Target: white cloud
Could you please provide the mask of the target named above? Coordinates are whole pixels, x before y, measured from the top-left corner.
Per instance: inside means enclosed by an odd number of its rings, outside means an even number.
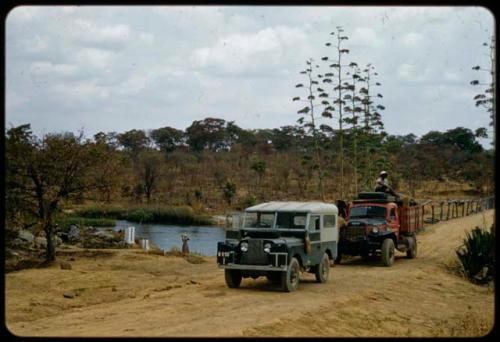
[[[399,66],[398,71],[398,77],[404,80],[414,82],[421,82],[427,80],[429,76],[430,72],[429,68],[422,69],[412,63],[404,63]]]
[[[151,43],[155,41],[155,35],[150,33],[141,33],[139,37],[140,37],[140,39],[147,43]]]
[[[401,40],[403,44],[410,47],[414,47],[420,45],[424,38],[423,37],[420,33],[413,32],[409,32],[403,36]]]
[[[64,64],[56,64],[49,62],[45,62],[36,62],[32,63],[30,67],[30,71],[33,75],[42,76],[50,75],[51,76],[71,76],[76,74],[78,68],[74,65]]]
[[[71,32],[75,39],[85,42],[96,43],[123,43],[129,40],[130,30],[129,26],[123,24],[100,26],[93,22],[77,18],[79,19],[74,20]]]
[[[29,53],[37,53],[41,52],[46,51],[48,47],[48,43],[46,39],[41,38],[39,35],[36,35],[32,38],[24,41],[23,43],[25,51]]]
[[[381,45],[381,41],[378,37],[375,30],[371,28],[363,27],[359,27],[354,30],[349,42],[344,45],[347,45],[353,42],[353,44],[373,47],[377,47]]]
[[[79,63],[84,65],[88,64],[93,67],[100,69],[106,68],[110,65],[113,55],[110,51],[94,48],[83,48],[76,52],[76,58]]]
[[[66,84],[58,84],[50,88],[51,91],[55,93],[63,96],[66,100],[86,102],[91,102],[95,100],[101,100],[108,99],[111,95],[111,90],[107,87],[100,86],[95,84],[95,82],[82,82],[69,86]]]
[[[283,54],[284,50],[300,46],[302,42],[306,40],[306,36],[301,30],[284,26],[276,26],[278,27],[267,28],[254,33],[247,34],[235,33],[221,38],[211,47],[204,47],[195,50],[191,58],[192,62],[199,67],[215,67],[231,73],[236,73],[262,66],[271,65],[278,63]]]

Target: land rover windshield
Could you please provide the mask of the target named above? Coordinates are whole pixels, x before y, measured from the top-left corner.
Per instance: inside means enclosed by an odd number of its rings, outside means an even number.
[[[307,213],[282,212],[272,213],[266,212],[245,212],[244,228],[272,228],[295,229],[303,229],[305,228]],[[275,217],[276,219],[276,226],[275,223]]]
[[[381,218],[385,218],[386,216],[387,211],[386,207],[380,206],[357,206],[351,208],[349,216],[350,219],[357,218],[372,218],[376,217]]]

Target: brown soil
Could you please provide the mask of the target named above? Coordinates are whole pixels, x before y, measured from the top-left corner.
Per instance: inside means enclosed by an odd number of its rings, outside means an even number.
[[[418,235],[418,258],[410,260],[401,252],[391,268],[381,267],[377,260],[362,261],[356,258],[352,258],[330,269],[330,280],[325,284],[316,284],[312,274],[303,274],[298,292],[282,293],[278,286],[268,283],[264,278],[244,280],[240,289],[230,289],[226,287],[222,270],[216,267],[215,257],[203,257],[205,262],[193,263],[181,257],[150,254],[135,249],[111,250],[96,252],[72,249],[60,254],[58,261],[67,261],[72,264],[72,270],[62,270],[58,264],[44,269],[30,269],[6,274],[6,324],[13,334],[23,336],[416,336],[483,336],[492,329],[494,318],[494,287],[475,285],[450,271],[448,265],[455,263],[454,248],[461,244],[465,231],[477,226],[490,226],[494,215],[491,211],[432,225]]]

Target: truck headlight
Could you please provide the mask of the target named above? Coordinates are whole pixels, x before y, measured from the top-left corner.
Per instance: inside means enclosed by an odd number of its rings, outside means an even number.
[[[372,229],[372,233],[378,233],[379,231],[379,227],[378,225],[374,225]]]
[[[264,250],[266,253],[270,253],[271,248],[271,244],[270,243],[266,243],[264,246]]]
[[[246,242],[242,242],[240,246],[240,250],[243,252],[249,251],[248,250],[248,243]]]

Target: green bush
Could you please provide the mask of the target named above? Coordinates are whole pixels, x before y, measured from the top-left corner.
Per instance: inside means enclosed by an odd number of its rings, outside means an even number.
[[[457,248],[456,253],[463,267],[465,275],[471,280],[478,283],[486,283],[494,279],[495,267],[495,255],[494,250],[495,246],[494,229],[493,224],[490,231],[476,227],[470,232],[466,234],[463,245]]]
[[[90,218],[107,218],[118,219],[127,211],[124,208],[115,206],[104,206],[92,206],[80,209],[76,211],[76,215],[81,217]]]
[[[146,208],[136,209],[128,212],[123,215],[122,218],[131,222],[154,223],[188,225],[208,225],[212,224],[210,217],[196,214],[193,211],[190,207],[163,207],[161,208]]]

